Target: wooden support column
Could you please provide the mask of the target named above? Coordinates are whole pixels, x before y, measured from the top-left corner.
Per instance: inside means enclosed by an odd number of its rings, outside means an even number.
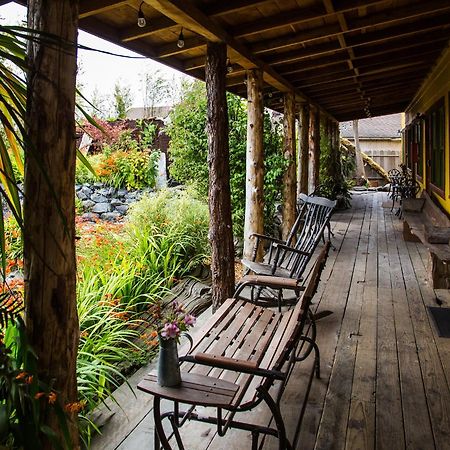
[[[247,131],[246,175],[246,194],[243,259],[251,259],[254,245],[254,240],[250,237],[254,233],[263,233],[264,229],[264,202],[263,193],[264,171],[263,130],[263,95],[262,91],[263,83],[262,71],[259,69],[252,69],[247,72],[247,90],[248,108]],[[262,254],[257,256],[261,258]]]
[[[38,40],[28,45],[27,99],[26,122],[28,126],[28,138],[25,149],[24,212],[24,250],[25,318],[29,340],[37,356],[37,372],[41,380],[49,385],[58,393],[57,400],[63,408],[66,403],[77,402],[77,387],[76,366],[79,332],[76,297],[75,216],[75,167],[76,159],[75,108],[75,81],[77,68],[78,0],[28,0],[28,27],[40,32],[53,34],[56,38],[74,45],[56,44]],[[56,414],[50,411],[45,415],[43,424],[53,430],[63,446],[65,441]],[[77,414],[72,413],[68,426],[73,448],[79,448]],[[47,440],[42,443],[44,449],[56,448]]]
[[[313,192],[318,186],[319,182],[320,160],[320,111],[316,108],[311,108],[310,113],[309,146],[310,166],[310,171],[308,179],[309,185],[309,193]]]
[[[209,185],[209,202],[210,220],[209,237],[211,248],[212,296],[213,310],[217,309],[222,302],[234,294],[234,248],[232,227],[231,206],[228,131],[228,119],[225,84],[227,51],[225,43],[208,42],[205,75],[207,94],[207,125],[208,147]]]
[[[342,170],[339,151],[340,140],[339,137],[339,124],[336,122],[332,122],[332,145],[333,163],[332,167],[331,176],[335,179],[336,185],[342,185]]]
[[[300,174],[299,193],[303,193],[308,194],[309,161],[309,109],[310,111],[309,105],[305,103],[301,105],[300,110],[300,151],[299,166]]]
[[[297,188],[296,184],[296,165],[295,134],[295,99],[293,93],[285,93],[284,98],[284,158],[289,162],[283,177],[283,198],[282,221],[282,238],[286,239],[296,219],[296,192]]]
[[[317,108],[313,114],[313,121],[312,140],[313,146],[312,150],[313,154],[313,175],[312,179],[313,189],[314,191],[319,185],[320,163],[320,112]]]

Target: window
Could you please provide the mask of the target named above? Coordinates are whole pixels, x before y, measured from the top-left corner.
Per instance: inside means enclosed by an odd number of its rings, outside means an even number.
[[[423,147],[423,125],[422,120],[418,119],[414,126],[414,141],[416,146],[417,158],[417,176],[423,177],[424,160]]]
[[[428,133],[431,162],[431,183],[436,187],[444,191],[445,183],[445,172],[444,168],[445,162],[445,105],[442,98],[428,113]]]

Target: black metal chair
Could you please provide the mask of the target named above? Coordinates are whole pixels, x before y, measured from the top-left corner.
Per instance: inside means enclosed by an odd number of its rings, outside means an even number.
[[[263,288],[268,286],[258,286],[257,276],[261,275],[288,278],[299,281],[303,279],[305,270],[329,223],[336,202],[325,198],[307,196],[302,194],[299,214],[286,242],[267,236],[257,234],[253,235],[256,241],[251,260],[242,260],[243,265],[247,268],[245,275],[237,285],[235,295],[239,295],[247,283],[252,280],[251,300],[257,302],[271,302],[275,299],[280,308],[283,295],[281,290],[274,292],[269,289],[269,296],[262,295]],[[269,243],[269,248],[263,261],[257,261],[258,252],[264,243]],[[251,271],[256,277],[250,275]]]

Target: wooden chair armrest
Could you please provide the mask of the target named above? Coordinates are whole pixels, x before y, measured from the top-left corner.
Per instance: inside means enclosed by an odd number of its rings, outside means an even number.
[[[276,248],[277,248],[289,251],[300,254],[305,255],[309,255],[309,252],[306,252],[302,250],[291,247],[281,243],[275,243],[272,245]]]
[[[239,285],[247,286],[248,285],[253,285],[273,288],[276,289],[291,289],[300,291],[304,291],[305,287],[300,285],[300,280],[289,278],[280,277],[263,275],[246,275],[240,280]]]
[[[284,244],[284,241],[276,238],[264,235],[257,233],[253,233],[249,236],[252,237],[256,237],[257,239],[270,241],[272,242]]]
[[[260,368],[257,362],[226,357],[217,355],[199,352],[192,355],[188,355],[180,358],[181,361],[191,362],[232,371],[251,374],[257,376],[268,377],[281,380],[286,379],[286,374],[280,371],[266,369]]]

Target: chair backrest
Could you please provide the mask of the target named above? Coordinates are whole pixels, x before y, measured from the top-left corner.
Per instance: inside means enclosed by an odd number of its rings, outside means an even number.
[[[336,203],[337,202],[321,197],[312,197],[304,194],[300,194],[299,198],[301,205],[298,217],[296,221],[296,227],[296,232],[294,248],[303,252],[301,254],[286,250],[279,256],[280,265],[289,270],[292,278],[300,278],[317,246],[329,222]],[[291,243],[295,239],[292,236]]]

